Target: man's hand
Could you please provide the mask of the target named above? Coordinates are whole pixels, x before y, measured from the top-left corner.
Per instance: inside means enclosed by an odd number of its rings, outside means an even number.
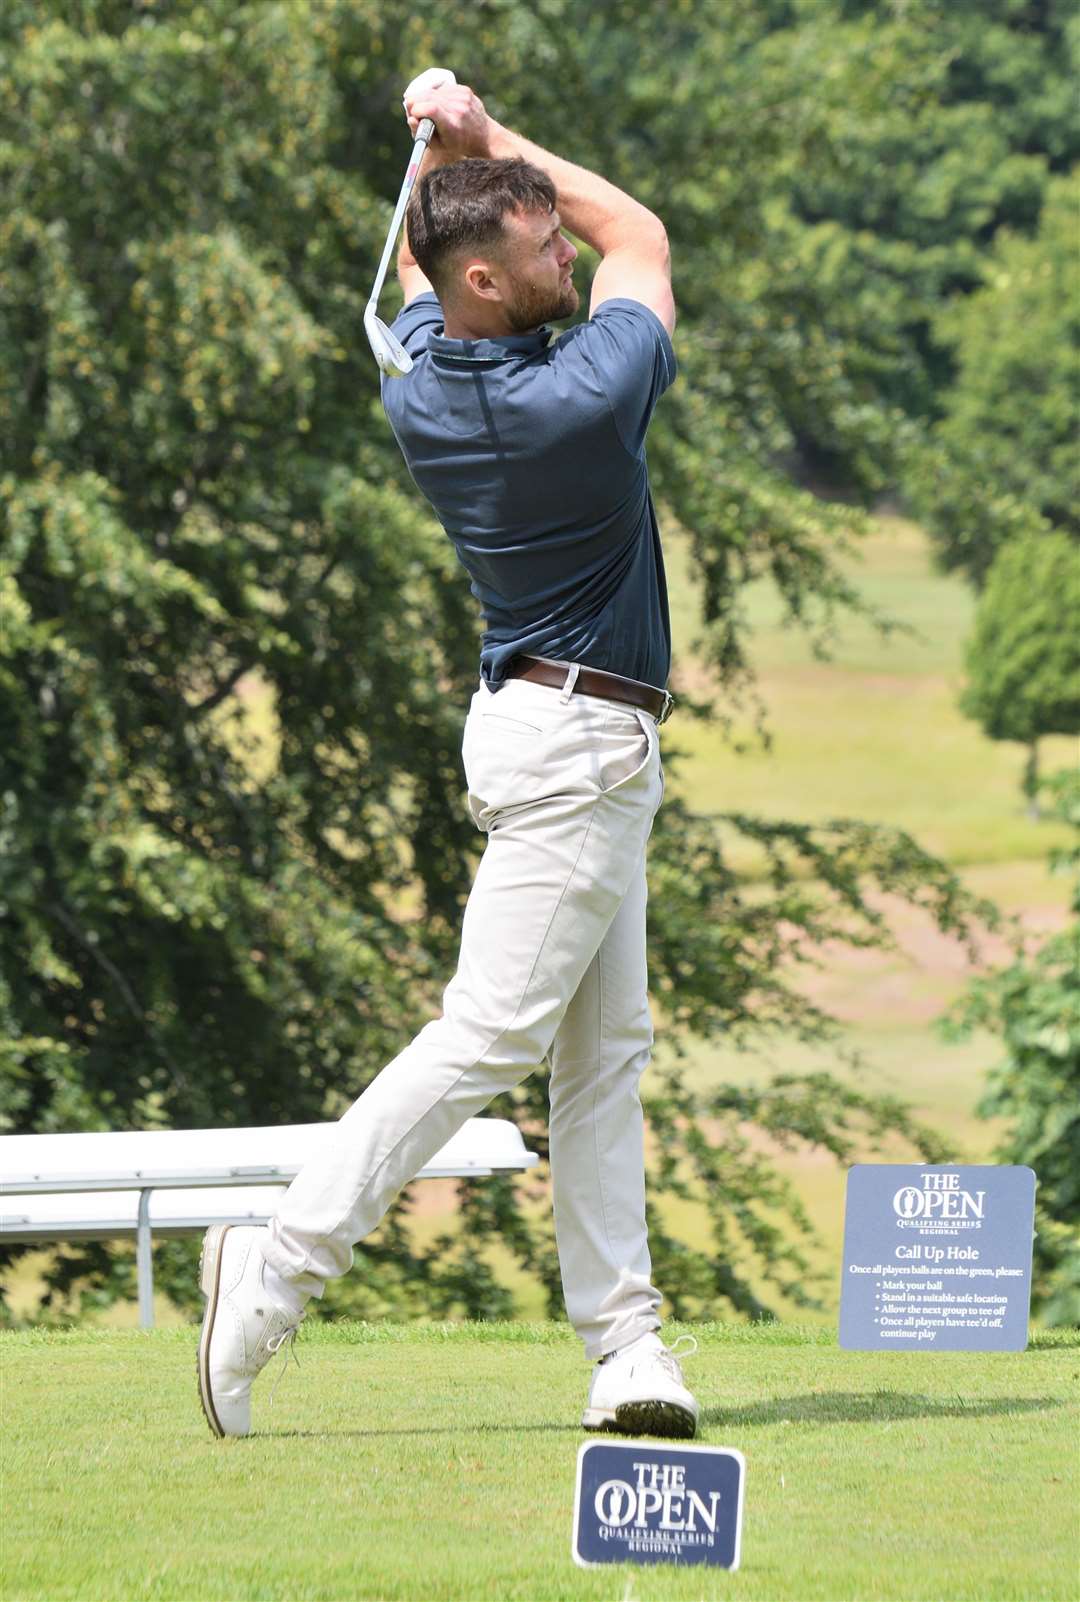
[[[446,84],[434,89],[412,94],[412,84],[405,92],[404,103],[411,133],[415,137],[420,121],[425,117],[431,117],[435,123],[435,131],[429,147],[433,155],[444,164],[468,157],[486,157],[488,152],[490,122],[482,102],[468,86],[459,84]]]

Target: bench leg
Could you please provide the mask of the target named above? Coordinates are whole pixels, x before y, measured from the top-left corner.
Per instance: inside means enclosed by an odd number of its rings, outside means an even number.
[[[141,1328],[152,1328],[154,1324],[152,1246],[149,1210],[151,1191],[147,1189],[140,1192],[137,1223],[137,1269],[140,1324]]]

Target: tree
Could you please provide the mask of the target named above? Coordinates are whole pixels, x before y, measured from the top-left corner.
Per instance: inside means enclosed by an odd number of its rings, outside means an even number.
[[[1075,451],[1080,411],[1080,276],[1076,271],[1076,221],[1080,204],[1080,174],[1050,181],[1038,231],[1031,239],[1003,231],[986,263],[984,287],[942,310],[937,322],[938,336],[954,349],[957,379],[945,399],[945,416],[932,432],[928,449],[913,468],[911,483],[916,505],[934,539],[944,566],[964,573],[979,588],[986,582],[996,553],[1007,542],[1057,528],[1075,542],[1080,539]]]
[[[1071,7],[1061,1],[983,0],[976,6],[921,0],[885,5],[871,0],[794,0],[788,6],[753,9],[770,20],[754,52],[754,73],[786,129],[778,160],[784,180],[770,184],[770,274],[794,317],[788,336],[800,349],[806,378],[785,391],[785,415],[812,470],[845,486],[874,490],[875,472],[895,484],[926,426],[942,416],[942,399],[956,373],[956,355],[938,317],[942,304],[962,305],[986,280],[986,252],[1002,229],[1024,239],[1036,231],[1051,175],[1067,174],[1080,156],[1080,132],[1073,89],[1080,39]],[[841,367],[850,389],[847,408],[820,407],[815,390],[828,361]],[[875,453],[853,448],[873,423],[879,432]]]
[[[753,31],[739,4],[621,7],[617,26],[577,0],[539,12],[515,1],[456,14],[422,3],[403,17],[370,0],[194,0],[155,10],[135,0],[15,1],[2,10],[0,320],[0,807],[0,1096],[5,1126],[16,1130],[267,1122],[335,1117],[439,1002],[478,845],[461,799],[459,724],[475,674],[477,623],[449,544],[417,498],[382,412],[361,315],[408,150],[400,87],[430,59],[469,60],[496,116],[610,175],[663,213],[688,277],[685,377],[655,434],[655,491],[692,534],[709,601],[710,649],[733,691],[748,673],[740,588],[771,573],[797,622],[856,601],[833,556],[856,518],[800,492],[774,460],[789,440],[778,399],[793,381],[785,305],[762,278],[757,246],[766,233],[755,177],[774,163],[777,132],[756,83],[727,61],[728,98],[712,93],[712,58]],[[801,1002],[781,971],[823,939],[886,940],[871,894],[881,887],[925,903],[942,926],[964,934],[978,909],[949,872],[907,839],[845,820],[819,831],[731,818],[725,828],[758,837],[772,861],[767,897],[742,892],[714,825],[671,805],[656,839],[655,987],[668,1017],[686,1028],[760,1038],[780,1025],[823,1037],[828,1021]],[[423,1251],[407,1236],[408,1198],[365,1251],[358,1305],[501,1311],[508,1302],[483,1253],[496,1231],[557,1298],[553,1244],[506,1184],[464,1189],[461,1228]],[[709,1184],[740,1200],[694,1271],[694,1306],[759,1308],[749,1277],[806,1294],[804,1257],[776,1233],[774,1205],[799,1213],[756,1156],[710,1138],[676,1080],[655,1112],[683,1145],[665,1154],[662,1185]],[[841,1151],[852,1129],[900,1128],[926,1156],[936,1147],[896,1106],[827,1081],[726,1111]],[[503,1105],[543,1153],[547,1089],[540,1073]],[[682,73],[704,40],[698,71],[704,137],[687,152]],[[91,1269],[100,1277],[120,1260],[93,1248],[59,1262],[56,1291]],[[847,376],[823,365],[814,382],[822,413],[846,407]],[[719,308],[733,356],[726,388],[708,344]],[[193,1295],[190,1254],[164,1249],[178,1298]],[[872,455],[878,425],[853,417],[849,438]],[[715,148],[732,162],[716,212]],[[673,50],[653,60],[661,26]]]
[[[968,684],[960,699],[961,708],[979,723],[990,739],[1022,741],[1029,749],[1023,789],[1034,807],[1038,781],[1038,739],[1046,734],[1080,735],[1080,637],[1069,621],[1080,617],[1080,543],[1063,532],[1046,531],[1012,539],[1000,549],[991,566],[976,612],[974,630],[967,647]]]
[[[962,1038],[981,1025],[1001,1036],[1004,1057],[991,1071],[979,1111],[985,1117],[1007,1117],[1012,1124],[995,1153],[1001,1162],[1031,1165],[1038,1177],[1033,1302],[1050,1325],[1080,1324],[1080,845],[1052,855],[1051,870],[1072,874],[1071,923],[1037,949],[994,975],[974,982],[963,1004],[947,1019],[947,1031]],[[1080,834],[1080,776],[1067,771],[1045,782],[1058,816]]]

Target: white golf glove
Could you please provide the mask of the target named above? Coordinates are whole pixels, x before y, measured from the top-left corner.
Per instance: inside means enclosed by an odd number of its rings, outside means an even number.
[[[407,101],[423,93],[430,93],[445,84],[457,82],[454,72],[447,68],[431,67],[415,77],[408,85],[404,94],[402,103],[404,108]]]

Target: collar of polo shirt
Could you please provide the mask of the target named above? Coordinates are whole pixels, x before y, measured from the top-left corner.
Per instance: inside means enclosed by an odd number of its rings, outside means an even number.
[[[430,353],[444,360],[463,364],[506,361],[520,355],[534,354],[546,348],[557,337],[557,333],[544,324],[539,329],[521,334],[472,339],[451,339],[433,331],[428,335],[428,348]]]

